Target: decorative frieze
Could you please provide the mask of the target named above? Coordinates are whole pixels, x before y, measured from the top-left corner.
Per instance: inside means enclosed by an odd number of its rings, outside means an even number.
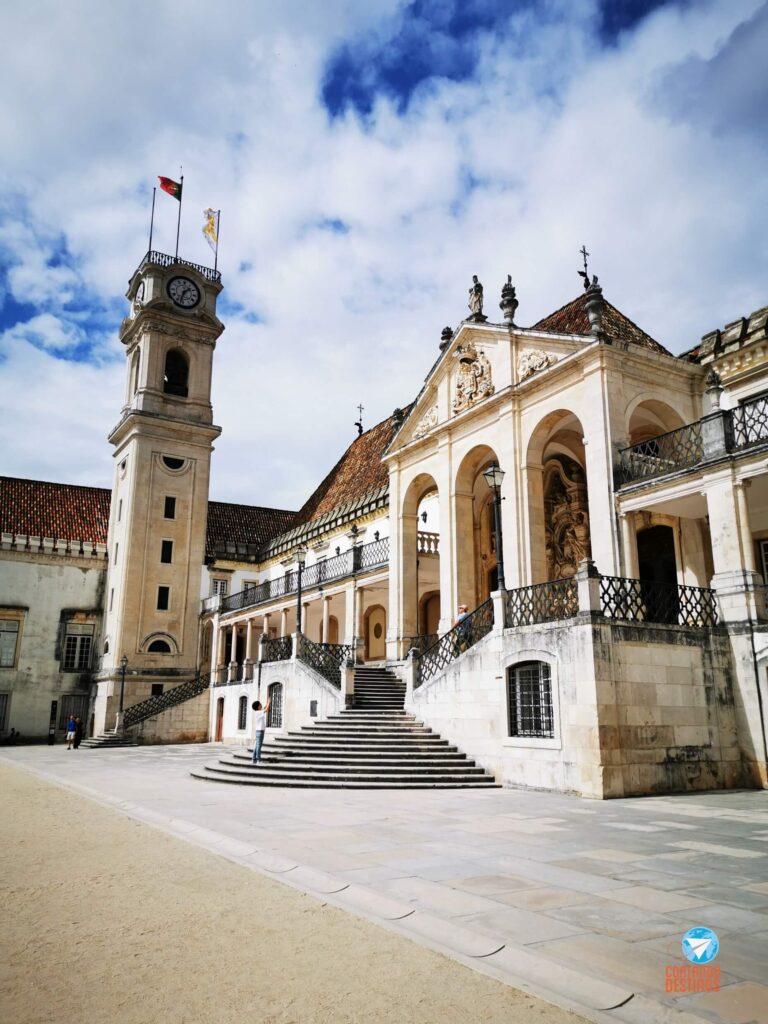
[[[416,439],[422,436],[438,424],[438,407],[436,403],[426,412],[418,422],[414,430],[413,437]]]
[[[540,350],[530,350],[521,354],[518,360],[518,376],[520,381],[524,380],[543,369],[557,362],[557,356]]]
[[[460,346],[455,354],[459,364],[458,373],[456,377],[452,405],[453,413],[457,414],[461,412],[494,393],[490,363],[482,350],[477,350],[471,340],[464,346]]]

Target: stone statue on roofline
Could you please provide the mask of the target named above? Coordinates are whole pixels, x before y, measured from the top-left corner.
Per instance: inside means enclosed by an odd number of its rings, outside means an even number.
[[[473,284],[469,289],[469,294],[468,307],[470,311],[470,315],[467,321],[481,323],[486,321],[487,317],[483,315],[483,285],[478,279],[477,275],[473,275]]]

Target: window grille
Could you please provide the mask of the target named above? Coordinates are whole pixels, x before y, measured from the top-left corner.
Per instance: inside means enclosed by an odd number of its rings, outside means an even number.
[[[80,717],[85,726],[88,712],[89,700],[88,695],[70,695],[62,696],[60,704],[59,729],[65,729],[69,718],[72,717]]]
[[[9,695],[6,693],[0,693],[0,733],[5,729]]]
[[[283,685],[280,683],[272,683],[268,689],[268,696],[271,702],[267,718],[267,725],[271,728],[281,728],[283,720]]]
[[[16,657],[19,629],[19,621],[14,619],[0,619],[0,667],[13,667],[16,662]]]
[[[246,729],[247,711],[247,696],[241,696],[239,700],[238,717],[238,729],[242,731]]]
[[[90,669],[92,652],[94,625],[67,624],[64,642],[64,648],[61,669],[65,671],[83,671]]]
[[[554,727],[550,665],[540,662],[527,662],[511,667],[508,672],[510,736],[549,738],[554,737]]]

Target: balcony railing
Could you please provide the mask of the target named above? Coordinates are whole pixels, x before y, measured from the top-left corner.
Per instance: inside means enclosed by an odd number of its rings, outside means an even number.
[[[755,445],[768,443],[768,396],[762,396],[745,402],[733,409],[714,413],[698,421],[621,450],[616,471],[616,486],[621,486],[692,468],[708,459],[739,451]]]
[[[292,637],[290,635],[264,640],[261,645],[262,662],[275,662],[279,661],[290,660],[292,656]]]
[[[710,589],[606,576],[601,576],[600,581],[600,610],[605,617],[616,620],[695,627],[715,627],[718,623],[718,612],[715,591]]]
[[[417,534],[417,550],[419,555],[439,555],[439,534],[434,532],[420,531]]]
[[[322,644],[316,643],[299,633],[297,645],[297,658],[322,676],[338,690],[341,685],[341,670],[346,661],[353,656],[353,649],[352,645]]]
[[[149,251],[143,259],[138,269],[140,270],[149,265],[159,266],[165,268],[175,265],[179,265],[191,268],[201,275],[204,279],[213,282],[218,282],[222,279],[220,271],[190,262],[171,255],[162,253],[158,251]]]
[[[420,686],[436,675],[462,654],[468,650],[492,630],[494,623],[493,601],[488,599],[425,651],[419,659],[416,678],[416,685]]]
[[[389,556],[389,542],[387,537],[365,545],[359,545],[343,553],[315,563],[302,571],[302,588],[306,589],[388,564]],[[296,592],[299,576],[295,569],[282,576],[223,598],[221,604],[221,612],[236,611],[262,604]]]
[[[573,617],[578,614],[579,607],[577,582],[575,578],[568,578],[547,583],[528,586],[507,591],[505,597],[505,623],[507,628],[559,620]]]

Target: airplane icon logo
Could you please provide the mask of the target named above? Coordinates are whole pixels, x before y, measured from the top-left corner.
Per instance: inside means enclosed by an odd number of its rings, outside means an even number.
[[[705,927],[695,927],[686,932],[682,940],[682,951],[688,960],[697,964],[705,964],[711,962],[716,956],[719,950],[719,941],[715,932]]]

